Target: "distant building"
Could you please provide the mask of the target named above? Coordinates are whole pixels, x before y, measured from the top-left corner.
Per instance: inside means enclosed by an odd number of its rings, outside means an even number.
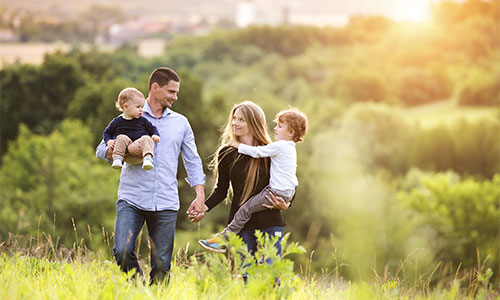
[[[289,23],[296,24],[309,25],[322,27],[323,26],[343,27],[347,25],[349,21],[349,15],[345,14],[346,15],[334,14],[290,14],[288,18]]]
[[[250,25],[254,24],[256,20],[256,9],[255,5],[252,0],[242,0],[237,3],[236,12],[235,22],[238,27],[242,28],[247,27]]]
[[[19,36],[16,34],[10,29],[0,28],[0,42],[15,42],[19,41]]]
[[[105,33],[101,39],[104,43],[120,44],[128,42],[134,39],[162,32],[167,32],[171,27],[171,20],[165,18],[161,18],[141,17],[142,18],[131,19],[119,24],[114,24],[110,26],[109,31]]]

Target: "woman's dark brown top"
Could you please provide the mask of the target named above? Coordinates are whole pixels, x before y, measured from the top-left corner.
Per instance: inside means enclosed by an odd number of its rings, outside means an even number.
[[[233,189],[233,196],[228,219],[228,223],[230,223],[239,207],[244,187],[245,180],[247,176],[247,167],[254,158],[238,153],[237,149],[228,146],[221,149],[218,154],[219,161],[218,170],[218,177],[216,186],[212,193],[207,199],[205,203],[210,210],[224,200],[227,196],[230,184]],[[271,210],[267,209],[260,212],[254,213],[246,224],[243,229],[261,229],[273,226],[285,226],[285,222],[281,214],[281,211],[276,209]],[[269,184],[269,164],[270,160],[261,158],[260,160],[259,179],[250,195],[250,197],[258,193]]]

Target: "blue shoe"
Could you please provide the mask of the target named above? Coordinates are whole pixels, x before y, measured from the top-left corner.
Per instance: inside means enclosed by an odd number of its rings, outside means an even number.
[[[206,240],[200,240],[198,241],[199,245],[208,250],[214,252],[221,253],[225,253],[226,251],[226,247],[220,244],[220,237],[216,237]]]

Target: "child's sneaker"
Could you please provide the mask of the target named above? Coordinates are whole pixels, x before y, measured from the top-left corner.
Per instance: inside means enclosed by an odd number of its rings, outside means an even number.
[[[143,160],[142,169],[146,170],[150,170],[154,167],[152,157],[150,156],[145,156]]]
[[[226,247],[220,244],[221,238],[220,236],[214,236],[216,237],[206,240],[199,240],[198,243],[204,248],[210,251],[216,252],[219,253],[225,253],[226,249]]]
[[[112,163],[111,167],[115,169],[121,169],[122,167],[122,160],[118,159],[114,159]]]

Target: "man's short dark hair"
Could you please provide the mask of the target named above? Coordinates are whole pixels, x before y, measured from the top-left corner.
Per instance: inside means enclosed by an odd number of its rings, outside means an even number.
[[[148,84],[148,88],[151,89],[152,84],[156,82],[160,87],[162,87],[167,84],[172,80],[176,82],[180,82],[180,78],[179,77],[175,71],[167,67],[162,67],[155,70],[154,70],[150,76]]]

